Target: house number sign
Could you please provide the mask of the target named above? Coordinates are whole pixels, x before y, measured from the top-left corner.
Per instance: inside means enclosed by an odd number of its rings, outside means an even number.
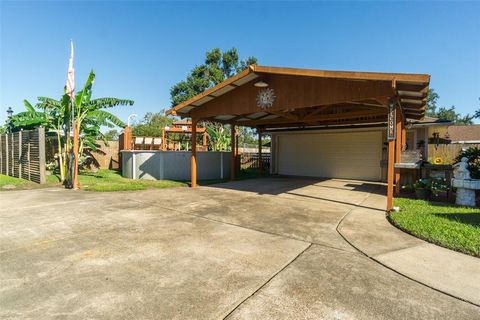
[[[389,141],[397,139],[396,138],[396,116],[395,103],[391,102],[388,105],[388,112],[387,131],[387,138]]]

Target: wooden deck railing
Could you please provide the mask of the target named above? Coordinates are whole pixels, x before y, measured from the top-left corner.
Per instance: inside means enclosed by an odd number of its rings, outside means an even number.
[[[240,156],[240,168],[243,169],[252,169],[259,168],[260,164],[259,154],[257,153],[241,153]],[[269,170],[270,166],[270,161],[271,157],[270,153],[262,153],[261,161],[262,161],[264,171],[265,170]]]

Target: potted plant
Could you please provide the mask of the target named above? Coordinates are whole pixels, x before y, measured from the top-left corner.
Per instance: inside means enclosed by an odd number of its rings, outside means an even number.
[[[447,193],[449,189],[449,187],[445,178],[431,178],[429,182],[429,189],[434,196],[438,198],[447,197]]]
[[[416,197],[419,199],[427,199],[429,198],[431,193],[430,188],[430,184],[429,179],[418,179],[413,185],[413,186],[415,190]]]

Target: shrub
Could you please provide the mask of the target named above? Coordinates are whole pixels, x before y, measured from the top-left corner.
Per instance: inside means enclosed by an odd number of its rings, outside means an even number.
[[[467,149],[462,151],[461,151],[454,161],[459,162],[460,162],[463,157],[466,157],[468,160],[468,168],[471,174],[471,178],[476,179],[480,179],[480,148],[476,147],[471,147]]]

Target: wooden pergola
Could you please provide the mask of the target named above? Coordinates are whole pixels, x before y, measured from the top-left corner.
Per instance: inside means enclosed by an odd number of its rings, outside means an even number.
[[[166,127],[162,128],[162,137],[161,150],[164,151],[169,150],[169,134],[192,134],[192,122],[188,121],[177,121],[172,123],[172,127]],[[200,128],[196,127],[195,129],[196,133],[202,134],[202,142],[201,149],[205,151],[208,149],[206,128]]]
[[[387,210],[392,210],[394,182],[399,193],[400,172],[394,170],[394,163],[400,162],[401,150],[405,148],[406,135],[405,124],[408,119],[422,119],[425,114],[427,93],[431,76],[424,74],[382,73],[314,70],[251,65],[247,69],[198,95],[168,110],[167,114],[177,115],[183,118],[188,117],[192,119],[191,187],[196,187],[196,125],[201,119],[232,125],[232,167],[231,178],[235,177],[234,161],[236,157],[235,150],[235,126],[245,126],[256,128],[259,133],[259,146],[261,146],[261,133],[269,130],[307,128],[341,128],[347,126],[378,125],[386,125],[388,142],[388,173]],[[259,98],[259,91],[269,89],[270,100],[264,101]]]

